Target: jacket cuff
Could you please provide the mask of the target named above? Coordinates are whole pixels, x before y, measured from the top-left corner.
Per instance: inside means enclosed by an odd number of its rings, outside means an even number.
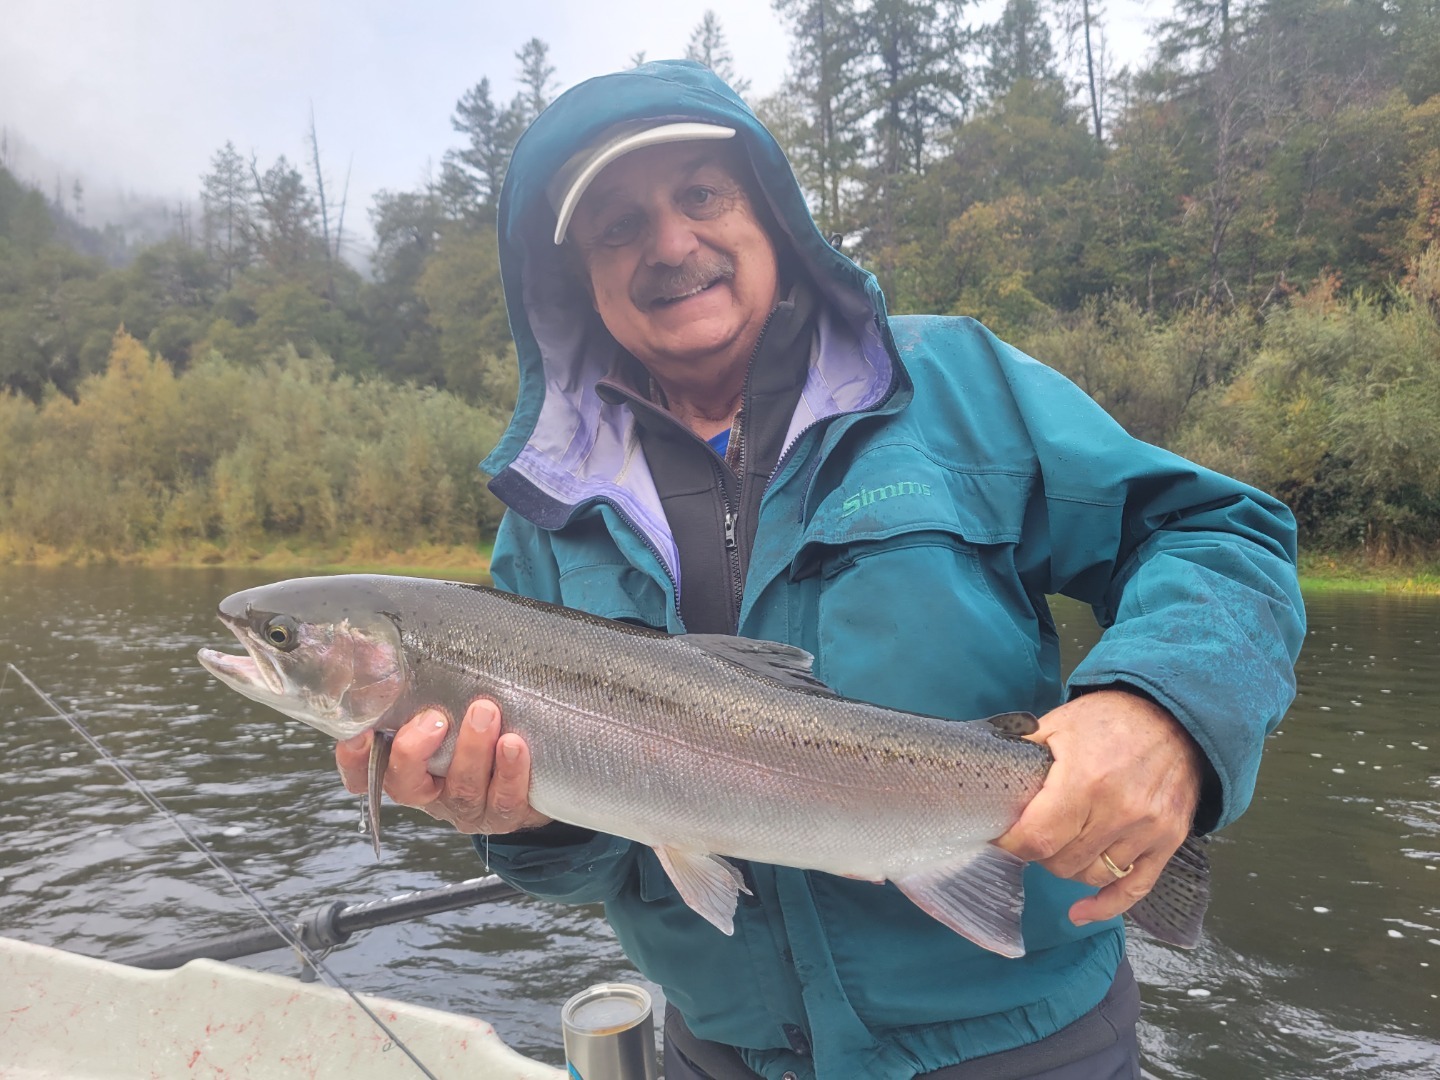
[[[488,837],[482,834],[471,838],[474,847],[489,869],[514,886],[534,896],[569,903],[601,902],[610,899],[630,869],[634,844],[626,839],[557,823],[537,829]]]
[[[1091,683],[1076,681],[1070,685],[1067,700],[1072,700],[1089,693],[1104,690],[1120,691],[1142,698],[1163,709],[1185,730],[1200,752],[1202,773],[1199,797],[1191,828],[1193,835],[1204,835],[1216,829],[1223,807],[1223,789],[1218,770],[1188,727],[1180,718],[1175,709],[1141,686],[1122,680]]]

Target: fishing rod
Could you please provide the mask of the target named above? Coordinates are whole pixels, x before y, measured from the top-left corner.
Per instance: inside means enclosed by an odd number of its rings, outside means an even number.
[[[103,760],[120,774],[151,807],[167,819],[199,853],[243,895],[273,932],[286,944],[297,951],[311,968],[331,986],[344,992],[428,1080],[438,1080],[405,1043],[349,986],[326,965],[322,957],[254,892],[229,867],[182,819],[149,790],[136,774],[92,735],[79,720],[63,709],[13,663],[6,663],[7,672],[12,672],[99,754]]]
[[[385,899],[350,905],[342,901],[327,902],[310,910],[305,916],[289,924],[292,933],[314,950],[323,952],[346,942],[354,933],[410,919],[500,900],[512,899],[524,894],[496,876],[492,875],[432,889],[413,891]],[[179,967],[193,959],[228,960],[287,947],[291,941],[267,925],[202,941],[119,958],[116,962],[133,967],[156,970]]]

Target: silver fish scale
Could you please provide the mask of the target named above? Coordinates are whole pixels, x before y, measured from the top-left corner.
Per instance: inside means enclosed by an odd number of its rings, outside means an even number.
[[[1004,832],[1041,785],[1050,757],[1041,746],[996,734],[988,725],[946,722],[792,687],[677,638],[473,586],[399,579],[383,580],[412,673],[412,687],[393,711],[402,720],[419,704],[441,704],[456,718],[476,695],[493,696],[501,706],[504,728],[524,736],[532,755],[531,803],[547,816],[643,842],[860,876],[893,877],[909,868],[943,864]]]

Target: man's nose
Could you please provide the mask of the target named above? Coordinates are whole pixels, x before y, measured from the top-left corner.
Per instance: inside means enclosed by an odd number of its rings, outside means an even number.
[[[653,265],[678,266],[698,250],[699,242],[694,230],[694,223],[689,217],[673,207],[667,207],[652,217],[652,228],[647,254],[648,261]]]

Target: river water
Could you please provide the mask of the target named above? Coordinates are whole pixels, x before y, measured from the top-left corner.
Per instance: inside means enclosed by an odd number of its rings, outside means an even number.
[[[1347,595],[1313,597],[1297,702],[1267,749],[1255,805],[1213,845],[1214,897],[1203,946],[1188,954],[1134,936],[1131,952],[1145,998],[1142,1034],[1148,1072],[1167,1080],[1307,1080],[1318,1077],[1440,1077],[1440,600]],[[211,614],[219,597],[267,578],[244,571],[0,568],[0,667],[12,662],[74,714],[278,910],[294,916],[327,899],[357,902],[474,877],[481,870],[467,843],[415,811],[386,807],[386,857],[378,864],[358,828],[358,806],[335,778],[329,740],[219,687],[193,660],[197,647],[235,644]],[[11,676],[0,695],[0,934],[114,958],[251,927],[259,921],[240,896],[28,689]],[[559,1062],[558,1005],[573,992],[597,980],[637,979],[596,910],[517,900],[368,932],[333,954],[328,963],[355,989],[486,1017],[517,1050]],[[1071,663],[1097,635],[1087,609],[1067,603],[1056,608]],[[281,951],[244,962],[265,970],[295,973],[295,959]]]

